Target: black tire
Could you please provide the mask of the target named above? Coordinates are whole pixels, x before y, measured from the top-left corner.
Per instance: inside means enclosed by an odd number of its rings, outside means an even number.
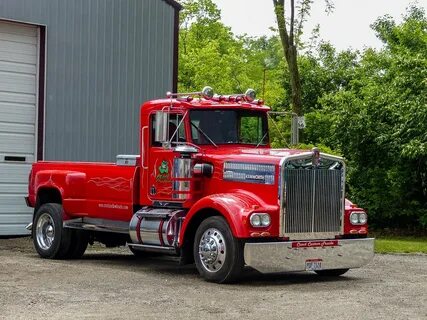
[[[218,283],[231,283],[237,281],[242,273],[244,264],[243,251],[243,245],[240,241],[233,237],[232,233],[225,219],[219,216],[214,216],[202,221],[196,232],[193,247],[194,260],[198,271],[205,280]],[[211,246],[210,249],[199,254],[199,246],[203,236],[205,245],[208,240],[212,241],[208,243],[213,243],[214,247]],[[205,259],[202,260],[201,254],[208,254],[212,253],[214,258],[211,263]],[[207,233],[212,232],[212,234]]]
[[[346,273],[349,269],[332,269],[330,270],[319,270],[315,271],[319,276],[332,277],[337,277],[342,275]]]
[[[83,255],[87,248],[89,241],[89,234],[87,231],[81,230],[69,230],[71,233],[71,242],[70,247],[66,255],[65,254],[65,258],[74,259],[80,259]]]
[[[60,204],[52,203],[46,203],[39,208],[35,214],[33,222],[32,235],[34,246],[39,255],[43,258],[56,259],[60,259],[66,257],[69,251],[71,243],[71,231],[63,228],[63,209]]]

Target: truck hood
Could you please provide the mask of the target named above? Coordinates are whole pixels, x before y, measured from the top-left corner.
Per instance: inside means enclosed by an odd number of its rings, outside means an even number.
[[[310,152],[310,150],[290,149],[282,149],[260,148],[248,148],[232,146],[220,146],[217,148],[212,148],[204,149],[202,155],[203,160],[208,161],[231,161],[254,162],[259,163],[278,164],[282,158],[287,156]]]

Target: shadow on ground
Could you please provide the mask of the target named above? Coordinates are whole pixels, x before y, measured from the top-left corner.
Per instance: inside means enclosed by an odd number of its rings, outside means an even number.
[[[194,264],[190,265],[180,265],[177,257],[162,255],[154,253],[148,253],[143,257],[135,257],[126,247],[118,248],[105,248],[99,245],[90,246],[82,258],[77,260],[54,260],[54,264],[73,265],[95,265],[112,269],[118,269],[140,273],[159,274],[173,276],[184,276],[201,280]],[[306,272],[286,273],[262,274],[251,268],[245,268],[238,285],[257,287],[260,286],[276,286],[298,284],[306,284],[336,282],[350,283],[361,279],[354,277],[343,276],[339,277],[321,277],[313,273]],[[31,238],[10,239],[0,239],[0,253],[6,254],[9,253],[21,254],[32,259],[41,259],[34,250]]]

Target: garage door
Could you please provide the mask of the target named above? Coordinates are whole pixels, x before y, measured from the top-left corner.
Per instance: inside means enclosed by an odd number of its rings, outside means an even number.
[[[37,27],[0,21],[0,236],[9,235],[20,235],[29,233],[24,227],[32,220],[32,210],[25,205],[24,197],[27,193],[28,174],[32,163],[35,159],[36,143],[35,137],[36,129],[37,74],[38,56]]]

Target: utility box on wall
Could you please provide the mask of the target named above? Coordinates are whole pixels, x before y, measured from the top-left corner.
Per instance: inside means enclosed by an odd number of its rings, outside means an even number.
[[[179,4],[171,0],[115,0],[97,1],[69,0],[0,0],[0,237],[29,234],[25,227],[32,220],[32,211],[26,207],[24,197],[27,193],[28,175],[32,162],[39,160],[114,161],[117,154],[139,154],[138,137],[139,105],[146,100],[164,96],[166,91],[175,90],[177,82],[178,20]]]

